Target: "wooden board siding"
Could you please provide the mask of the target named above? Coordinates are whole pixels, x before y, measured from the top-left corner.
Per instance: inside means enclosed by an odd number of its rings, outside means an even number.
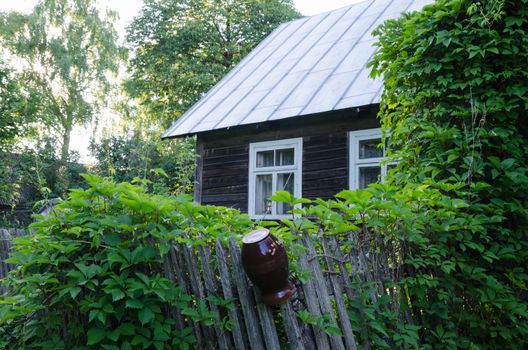
[[[370,106],[362,109],[353,109],[275,121],[198,134],[197,139],[197,148],[199,156],[197,175],[197,181],[201,180],[201,184],[196,185],[195,198],[202,203],[232,207],[247,213],[248,187],[249,143],[256,142],[278,140],[299,137],[303,138],[303,170],[302,196],[308,198],[330,198],[336,193],[348,187],[348,131],[380,127],[376,118],[377,106]]]

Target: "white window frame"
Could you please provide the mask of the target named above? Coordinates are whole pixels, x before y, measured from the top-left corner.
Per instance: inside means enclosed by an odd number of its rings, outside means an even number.
[[[249,148],[249,175],[248,214],[253,219],[271,219],[290,218],[291,214],[282,215],[276,214],[277,210],[277,203],[272,202],[272,214],[255,214],[256,177],[258,175],[272,174],[272,194],[276,193],[277,179],[277,175],[281,173],[294,173],[294,196],[300,198],[302,195],[302,152],[303,138],[286,139],[270,141],[250,143]],[[286,148],[294,148],[294,164],[285,166],[274,166],[257,168],[256,164],[257,160],[257,152],[283,149]]]
[[[359,189],[359,169],[365,167],[378,166],[382,167],[380,172],[381,176],[380,182],[381,180],[382,182],[387,174],[388,166],[398,164],[395,162],[389,162],[391,163],[382,162],[386,159],[385,152],[385,147],[383,146],[383,157],[360,159],[359,156],[359,142],[361,141],[375,139],[382,139],[382,132],[381,128],[377,128],[373,129],[367,129],[352,131],[349,132],[349,189]]]

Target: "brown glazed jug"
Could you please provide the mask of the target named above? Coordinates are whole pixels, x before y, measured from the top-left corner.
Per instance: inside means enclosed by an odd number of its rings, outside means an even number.
[[[296,288],[288,279],[288,258],[286,252],[282,243],[266,229],[258,229],[247,234],[243,237],[242,256],[242,264],[250,280],[259,288],[262,293],[262,302],[268,305],[278,305],[283,303],[296,293]]]

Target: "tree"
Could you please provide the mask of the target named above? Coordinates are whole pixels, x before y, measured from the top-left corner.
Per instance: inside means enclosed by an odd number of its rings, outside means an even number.
[[[24,120],[24,101],[18,80],[13,76],[13,72],[0,61],[0,152],[9,151],[17,136],[21,135],[24,129],[25,124]]]
[[[130,135],[124,136],[114,135],[104,138],[98,142],[92,141],[90,148],[92,154],[96,159],[96,165],[92,170],[99,175],[107,178],[111,177],[116,182],[132,181],[139,178],[153,180],[152,186],[154,191],[161,194],[191,192],[193,188],[193,174],[195,167],[195,149],[193,144],[182,139],[161,141],[158,135],[151,135],[144,133],[135,132]]]
[[[528,239],[528,85],[528,0],[492,1],[460,0],[440,0],[423,10],[383,24],[377,31],[380,48],[373,61],[374,74],[383,75],[385,84],[380,116],[383,126],[391,131],[393,144],[402,149],[394,155],[402,161],[392,180],[393,185],[415,184],[418,191],[432,187],[446,196],[429,208],[428,216],[434,218],[427,227],[418,227],[426,233],[412,239],[408,232],[402,243],[406,253],[406,274],[402,280],[413,308],[413,317],[422,330],[421,342],[433,348],[493,349],[498,348],[523,349],[527,347],[528,327]],[[442,217],[434,216],[442,208],[449,208],[457,199],[466,202]],[[421,195],[415,207],[435,200]]]
[[[131,96],[138,99],[142,107],[147,110],[146,117],[162,127],[167,127],[194,103],[266,36],[280,24],[299,17],[290,0],[218,0],[214,1],[196,0],[147,0],[140,15],[136,17],[128,29],[127,39],[133,54],[129,64],[130,77],[125,86]]]
[[[40,122],[47,127],[47,132],[59,136],[61,147],[61,158],[64,162],[69,156],[70,135],[74,125],[86,123],[93,118],[104,104],[110,87],[109,77],[111,72],[117,72],[121,51],[116,42],[117,35],[112,23],[116,15],[108,10],[104,17],[97,8],[95,0],[40,0],[31,13],[27,15],[13,12],[0,15],[0,29],[1,43],[13,56],[23,68],[23,74],[21,78],[26,86],[29,94],[39,101],[36,112]]]

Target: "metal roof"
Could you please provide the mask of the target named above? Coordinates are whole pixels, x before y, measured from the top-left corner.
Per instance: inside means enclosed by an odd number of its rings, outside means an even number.
[[[382,89],[382,79],[371,79],[366,65],[375,52],[373,30],[385,20],[399,17],[402,12],[418,10],[433,0],[369,0],[325,13],[285,23],[275,30],[236,66],[199,101],[185,113],[163,134],[163,138],[181,136],[230,127],[367,105],[379,103]]]

